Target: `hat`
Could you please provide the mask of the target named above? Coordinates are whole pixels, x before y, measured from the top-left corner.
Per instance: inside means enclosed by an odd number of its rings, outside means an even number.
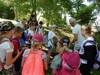
[[[77,21],[73,18],[71,18],[70,20],[69,18],[69,23],[73,23]]]
[[[34,41],[43,42],[43,36],[41,34],[37,33],[33,35],[32,38]]]
[[[0,22],[0,31],[9,31],[13,29],[14,28],[15,28],[14,24],[12,22],[8,21],[2,21],[4,22]]]
[[[17,27],[19,27],[24,28],[24,27],[21,22],[16,22],[18,23],[14,25]]]
[[[61,38],[59,42],[62,46],[68,46],[70,42],[69,37],[67,36],[65,36]]]

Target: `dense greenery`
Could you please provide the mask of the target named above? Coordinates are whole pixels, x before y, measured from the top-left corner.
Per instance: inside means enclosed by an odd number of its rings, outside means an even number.
[[[38,19],[40,19],[42,17],[47,20],[45,21],[49,24],[47,25],[55,23],[56,24],[59,26],[65,26],[66,22],[65,24],[66,19],[65,18],[66,18],[66,14],[70,14],[71,16],[75,18],[82,24],[89,23],[89,22],[94,20],[94,18],[93,18],[95,11],[94,13],[94,9],[98,9],[99,12],[99,7],[100,5],[98,1],[98,0],[89,6],[88,6],[84,4],[83,3],[84,0],[0,0],[0,15],[2,18],[6,18],[13,19],[17,20],[24,17],[29,18],[30,14],[35,13],[36,10],[36,15],[40,15]],[[62,17],[62,13],[64,16],[64,17],[63,19]]]

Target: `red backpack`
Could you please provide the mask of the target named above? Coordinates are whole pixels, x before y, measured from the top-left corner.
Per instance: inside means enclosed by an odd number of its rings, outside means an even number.
[[[78,53],[74,52],[65,52],[62,54],[62,58],[63,62],[62,60],[62,65],[61,69],[57,71],[58,70],[54,71],[54,75],[80,75],[80,71],[79,71],[78,67],[80,63],[80,57]]]
[[[22,74],[23,75],[44,75],[43,62],[41,55],[42,55],[43,51],[39,50],[38,49],[37,53],[35,53],[31,51],[30,52],[27,58],[26,59],[26,60],[23,67]]]

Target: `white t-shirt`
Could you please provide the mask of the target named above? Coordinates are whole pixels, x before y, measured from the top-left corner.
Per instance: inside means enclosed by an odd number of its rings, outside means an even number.
[[[74,50],[75,50],[79,49],[81,45],[84,40],[84,38],[81,31],[81,26],[78,24],[76,24],[72,31],[73,34],[77,34],[77,41],[75,43]]]
[[[33,36],[35,33],[35,32],[36,31],[28,29],[24,31],[28,34],[27,35]]]
[[[49,31],[48,36],[48,40],[51,40],[49,41],[48,42],[48,47],[52,46],[53,40],[54,36],[55,38],[55,33],[53,31]]]
[[[5,38],[5,40],[8,40],[0,44],[0,62],[5,62],[6,57],[7,53],[9,53],[14,51],[13,46],[12,48],[9,41],[10,40]],[[8,67],[9,67],[9,66],[8,65]]]

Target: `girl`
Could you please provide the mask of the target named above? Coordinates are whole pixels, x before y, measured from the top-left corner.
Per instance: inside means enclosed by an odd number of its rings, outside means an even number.
[[[13,48],[14,48],[12,43],[10,42],[9,38],[13,35],[15,30],[14,31],[15,26],[11,23],[13,22],[7,21],[5,22],[1,22],[0,24],[0,28],[1,36],[0,37],[4,37],[2,39],[2,41],[0,45],[0,64],[1,62],[0,69],[0,75],[13,75],[13,74],[12,66],[13,64],[19,56],[20,56],[21,52],[17,52],[17,54],[13,59],[12,55],[14,50]]]
[[[64,36],[64,38],[63,36],[57,44],[57,49],[59,53],[57,56],[54,57],[53,61],[51,65],[51,68],[54,68],[52,74],[53,75],[80,75],[80,72],[78,68],[80,62],[80,58],[78,54],[79,53],[73,52],[72,52],[66,47],[69,45],[70,41],[68,37],[66,36]],[[54,61],[55,57],[57,58],[62,57],[59,59],[62,59],[60,63],[60,65],[57,65],[59,60],[55,61],[55,59]]]
[[[45,54],[42,50],[41,52],[42,48],[41,50],[43,40],[43,36],[42,35],[37,33],[38,34],[34,34],[32,37],[32,48],[24,51],[23,55],[22,64],[23,69],[22,74],[23,75],[44,75],[44,70],[47,70],[48,69],[47,64],[47,59],[46,52]]]
[[[83,35],[85,39],[82,44],[81,47],[80,52],[79,50],[80,57],[82,60],[81,67],[80,65],[80,70],[82,74],[83,75],[90,75],[90,71],[91,71],[94,63],[94,59],[95,59],[97,53],[96,46],[94,42],[95,42],[93,37],[91,35],[91,27],[88,25],[83,25],[82,28],[82,35]]]

